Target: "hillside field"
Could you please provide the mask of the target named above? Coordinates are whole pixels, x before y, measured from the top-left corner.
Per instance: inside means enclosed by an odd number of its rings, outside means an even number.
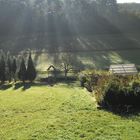
[[[13,87],[0,91],[0,139],[3,140],[51,140],[113,140],[140,140],[140,116],[122,117],[103,110],[97,110],[95,102],[86,90],[81,88],[77,86],[62,84],[58,84],[53,87],[49,87],[44,85],[40,86],[34,86],[30,88],[23,89],[22,87],[17,88],[17,90],[14,90]]]
[[[112,51],[96,52],[92,51],[86,52],[68,53],[72,55],[75,60],[74,63],[74,67],[77,69],[109,69],[109,66],[112,64],[124,64],[133,63],[137,65],[138,66],[140,66],[140,62],[139,58],[140,54],[140,50],[129,50],[125,51]],[[44,53],[36,57],[36,55],[37,54],[33,55],[34,60],[37,70],[42,71],[46,71],[49,66],[53,64],[56,67],[60,69],[61,69],[61,62],[57,62],[58,58],[62,55],[67,53],[58,53],[54,54]]]
[[[24,55],[24,58],[28,56],[26,52],[28,52],[28,49],[24,49],[22,48],[21,50],[17,51],[22,45],[23,40],[25,43],[26,48],[30,48],[33,52],[32,55],[37,69],[41,71],[44,71],[52,64],[59,68],[60,64],[59,60],[60,56],[66,53],[73,55],[74,63],[74,64],[77,69],[91,69],[95,68],[100,69],[106,69],[107,66],[108,68],[111,64],[130,63],[134,63],[139,66],[140,64],[139,58],[140,50],[140,34],[134,34],[136,33],[132,34],[120,34],[97,35],[79,36],[75,36],[72,38],[67,36],[60,39],[59,42],[56,42],[56,38],[52,38],[52,42],[51,43],[46,35],[42,39],[41,37],[40,43],[32,42],[30,45],[29,40],[33,38],[26,39],[22,38],[18,40],[10,40],[3,43],[5,50],[9,48],[10,44],[14,44],[16,45],[11,47],[11,52],[12,54],[14,49],[14,54],[17,57],[21,58],[22,55]],[[37,42],[38,38],[36,38]]]

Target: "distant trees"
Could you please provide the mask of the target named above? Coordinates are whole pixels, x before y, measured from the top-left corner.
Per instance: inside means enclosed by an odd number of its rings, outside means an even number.
[[[57,76],[58,78],[60,74],[61,76],[64,75],[63,79],[64,77],[65,79],[68,78],[68,73],[73,73],[74,75],[74,73],[84,69],[84,65],[83,64],[79,58],[76,56],[72,54],[74,53],[68,52],[66,53],[62,53],[57,56],[56,57],[54,62],[55,66],[55,68],[52,68],[55,70],[56,68],[56,74],[58,71],[58,76]],[[48,68],[49,70],[50,68],[50,67]],[[54,66],[50,66],[52,67]]]
[[[118,5],[116,0],[100,0],[98,1],[99,7],[98,6],[99,10],[98,11],[103,15],[109,17],[111,15],[113,15],[117,13],[118,11]]]
[[[14,58],[13,60],[11,69],[13,78],[16,83],[16,77],[17,65],[16,59]]]
[[[36,69],[35,69],[31,55],[31,53],[30,53],[28,58],[27,67],[26,66],[24,58],[22,56],[21,62],[19,62],[17,63],[17,62],[16,58],[11,56],[9,52],[6,56],[5,54],[2,50],[0,53],[0,79],[1,83],[4,83],[5,81],[9,81],[9,84],[13,79],[16,83],[16,78],[19,77],[17,78],[23,82],[27,81],[25,80],[31,81],[31,82],[35,80],[36,76]],[[18,64],[19,63],[19,67]]]
[[[6,73],[5,64],[6,66],[5,61],[3,54],[2,55],[0,59],[0,80],[3,84],[4,83],[6,79],[6,74],[5,76]]]
[[[114,16],[115,15],[118,13],[118,5],[116,0],[108,0],[107,3],[107,7],[109,10],[109,12],[112,13],[110,14]]]
[[[20,68],[18,74],[18,76],[19,80],[20,80],[24,83],[26,79],[26,68],[24,59],[22,57],[21,65],[20,63]]]
[[[16,59],[14,58],[13,60],[12,57],[9,52],[8,54],[7,52],[7,56],[2,50],[0,53],[0,80],[3,84],[7,79],[9,82],[9,84],[12,80],[13,78],[16,82],[15,74],[16,75],[17,68]]]
[[[20,69],[18,73],[18,76],[21,81],[25,82],[25,80],[27,80],[31,82],[33,82],[35,80],[36,76],[36,69],[35,69],[31,55],[31,52],[30,52],[27,65],[27,69],[25,63],[25,62],[23,58],[22,59],[20,66]]]
[[[16,83],[16,79],[17,65],[16,60],[17,59],[13,58],[12,57],[9,53],[7,56],[6,70],[6,76],[7,74],[6,79],[9,80],[10,83],[13,79]]]
[[[17,25],[14,31],[14,33],[19,33],[22,28],[23,34],[18,35],[26,35],[27,33],[34,34],[38,33],[38,32],[51,34],[56,32],[55,26],[53,26],[55,19],[57,22],[57,30],[62,32],[62,34],[70,34],[71,36],[71,31],[73,31],[72,26],[70,29],[69,26],[73,24],[75,25],[78,30],[82,31],[87,28],[90,31],[93,27],[93,25],[96,25],[95,29],[100,23],[102,28],[103,28],[101,23],[98,19],[99,17],[102,18],[98,13],[98,11],[102,11],[102,9],[106,10],[110,9],[112,11],[110,12],[116,11],[117,7],[117,3],[116,0],[63,0],[65,1],[59,0],[33,0],[33,2],[31,2],[27,0],[21,0],[23,1],[17,0],[12,1],[10,0],[0,0],[0,19],[4,22],[0,22],[0,35],[7,35],[8,29],[9,31],[12,26]],[[25,25],[23,26],[21,20],[19,23],[16,19],[18,18],[23,19]],[[105,14],[104,10],[101,14]],[[22,50],[22,43],[21,45],[20,44]],[[3,18],[6,16],[8,18]],[[98,23],[97,25],[95,24]]]
[[[28,61],[26,74],[27,80],[29,80],[31,82],[35,80],[36,76],[36,69],[35,69],[31,55],[31,52],[29,55]]]
[[[12,64],[10,56],[10,54],[8,54],[7,58],[8,56],[7,61],[7,71],[9,82],[11,82],[12,74]]]
[[[32,2],[29,0],[0,0],[0,20],[3,22],[0,22],[0,33],[1,39],[2,44],[8,44],[6,45],[1,45],[1,48],[14,50],[18,51],[30,46],[30,48],[34,48],[36,46],[41,49],[41,46],[54,50],[53,47],[57,46],[58,41],[56,37],[58,33],[60,38],[62,38],[61,42],[63,48],[65,44],[65,39],[62,39],[66,35],[70,38],[68,43],[70,44],[73,40],[72,35],[92,35],[101,33],[102,34],[107,34],[118,33],[118,29],[123,30],[123,28],[126,28],[125,32],[133,31],[134,29],[138,32],[140,20],[135,20],[135,14],[139,14],[139,5],[136,6],[136,8],[132,5],[117,4],[116,0],[56,0],[33,0]],[[118,20],[114,15],[118,14],[123,14],[118,11],[123,11],[124,17],[118,16]],[[126,9],[130,13],[137,12],[133,15],[127,16],[127,13],[124,13]],[[11,29],[11,27],[15,27],[13,32],[9,32]],[[19,45],[15,45],[18,40]],[[8,47],[11,43],[14,44],[9,47]],[[39,36],[38,40],[34,39]],[[18,17],[20,20],[16,20]],[[109,22],[113,20],[115,22]],[[22,25],[24,21],[24,26]],[[133,23],[133,27],[131,23]],[[47,46],[52,46],[48,47]]]
[[[73,64],[72,66],[73,62],[73,58],[71,54],[63,54],[60,59],[61,67],[63,71],[64,69],[64,74],[66,79],[67,77],[67,75],[70,70],[72,70]]]

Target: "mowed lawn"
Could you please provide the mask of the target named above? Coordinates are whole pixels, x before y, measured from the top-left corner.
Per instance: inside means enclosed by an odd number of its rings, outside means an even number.
[[[118,116],[106,111],[96,109],[95,103],[93,99],[86,90],[76,87],[65,85],[57,85],[53,87],[43,86],[32,87],[24,91],[21,88],[16,90],[12,88],[6,90],[0,91],[0,140],[140,140],[140,116],[135,116],[127,118]]]

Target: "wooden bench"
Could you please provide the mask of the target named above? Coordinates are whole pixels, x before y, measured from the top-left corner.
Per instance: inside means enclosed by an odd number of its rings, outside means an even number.
[[[121,64],[117,65],[111,65],[109,71],[114,74],[119,75],[133,75],[138,74],[138,71],[135,65],[136,64]]]

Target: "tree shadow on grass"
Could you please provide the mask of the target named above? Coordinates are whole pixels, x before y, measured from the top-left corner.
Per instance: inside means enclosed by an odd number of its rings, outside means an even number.
[[[40,82],[33,83],[27,82],[29,83],[16,83],[14,87],[14,90],[17,90],[21,88],[22,91],[25,91],[31,88],[31,87],[35,87],[48,86],[54,86],[54,83]]]
[[[16,83],[14,86],[14,90],[18,90],[18,89],[22,88],[23,92],[24,91],[30,88],[31,88],[32,84],[30,83],[23,83],[19,82],[21,83]]]
[[[12,87],[12,84],[1,84],[0,86],[0,90],[6,90]]]
[[[24,83],[23,86],[22,90],[25,91],[31,88],[32,84],[33,83]]]
[[[121,117],[125,118],[129,118],[134,116],[138,116],[140,113],[140,109],[139,108],[131,107],[129,109],[126,107],[120,108],[122,109],[118,108],[112,108],[98,107],[99,110],[103,110],[107,112],[112,113]]]
[[[66,77],[63,76],[55,78],[53,77],[49,77],[41,79],[41,84],[44,83],[46,85],[50,86],[54,86],[60,84],[64,84],[70,87],[72,86],[73,87],[75,85],[79,85],[77,84],[78,82],[77,77],[70,76]],[[37,84],[34,85],[37,86]]]
[[[59,84],[65,85],[64,84],[69,87],[72,87],[79,84],[76,83],[78,83],[76,78],[72,78],[70,77],[66,79],[63,77],[62,78],[56,79],[52,78],[54,79],[48,78],[44,78],[44,80],[42,81],[37,81],[33,83],[29,82],[24,83],[20,82],[15,83],[14,86],[12,85],[14,84],[7,84],[9,83],[5,84],[0,84],[0,90],[6,90],[12,87],[14,88],[12,89],[15,90],[22,89],[20,90],[25,91],[31,88],[32,87],[39,87],[44,86],[48,87],[46,86],[52,87]]]
[[[14,90],[16,90],[22,87],[23,87],[23,83],[15,83],[14,88]]]

